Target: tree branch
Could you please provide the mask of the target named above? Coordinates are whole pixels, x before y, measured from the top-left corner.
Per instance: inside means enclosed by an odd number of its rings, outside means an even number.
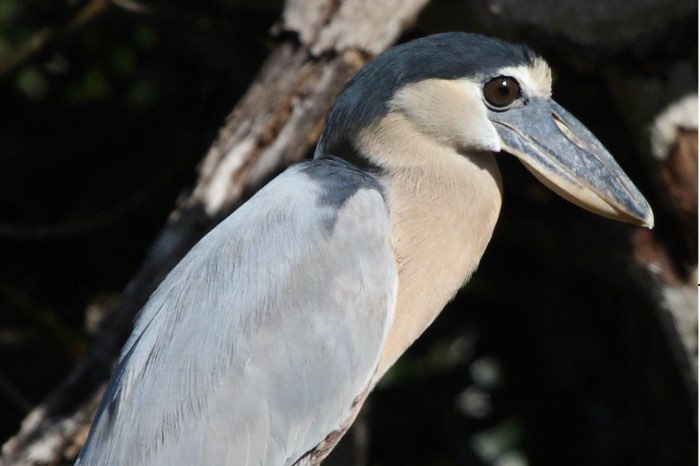
[[[335,95],[350,76],[364,64],[371,55],[388,47],[415,18],[428,0],[346,0],[340,3],[332,0],[291,1],[286,4],[282,22],[274,30],[288,32],[270,55],[246,94],[236,106],[202,162],[198,181],[192,192],[183,198],[154,242],[140,270],[127,286],[104,326],[105,330],[63,383],[25,419],[19,432],[3,445],[1,466],[47,464],[73,458],[83,442],[112,364],[131,329],[133,318],[161,280],[203,234],[243,201],[273,175],[289,164],[304,157],[316,142]],[[365,24],[359,31],[353,27],[357,24]]]

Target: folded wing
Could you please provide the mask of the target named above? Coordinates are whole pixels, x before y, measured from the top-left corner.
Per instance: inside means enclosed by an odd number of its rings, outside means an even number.
[[[202,239],[167,277],[143,309],[108,386],[88,440],[76,465],[292,465],[350,417],[353,399],[367,389],[392,320],[397,276],[389,239],[388,215],[379,187],[371,177],[334,158],[300,163],[279,176]]]

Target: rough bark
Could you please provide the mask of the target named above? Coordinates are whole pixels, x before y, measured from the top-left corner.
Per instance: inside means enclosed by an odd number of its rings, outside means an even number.
[[[634,372],[622,392],[629,401],[629,413],[615,413],[619,428],[630,435],[621,442],[606,434],[585,445],[609,448],[611,457],[633,449],[644,464],[679,464],[654,458],[669,458],[669,450],[687,450],[686,444],[674,443],[676,437],[683,439],[689,430],[678,413],[688,404],[667,387],[666,377],[678,371],[658,349],[672,346],[682,369],[687,373],[689,392],[696,399],[697,361],[697,150],[697,95],[690,99],[695,102],[695,125],[687,125],[687,116],[674,105],[662,113],[659,99],[675,99],[687,85],[683,73],[690,74],[690,87],[697,89],[697,62],[679,63],[685,37],[682,18],[696,15],[697,3],[681,0],[631,2],[598,0],[591,2],[566,1],[553,10],[548,2],[480,1],[435,3],[423,18],[422,31],[469,30],[527,42],[548,57],[573,69],[588,70],[590,80],[604,80],[619,102],[620,116],[627,120],[630,144],[648,146],[634,151],[640,158],[629,167],[645,161],[647,178],[656,178],[656,189],[642,190],[653,201],[658,227],[651,232],[640,230],[634,234],[634,253],[648,294],[639,299],[655,304],[654,318],[637,313],[620,317],[626,331],[616,339],[631,341],[623,345],[624,363],[608,361],[587,373],[583,364],[566,369],[579,372],[576,379],[566,372],[548,380],[558,388],[562,380],[578,380],[597,411],[601,407],[600,380],[609,385],[611,373]],[[278,43],[244,98],[236,107],[202,163],[196,187],[184,195],[108,319],[101,336],[63,384],[26,418],[19,433],[4,446],[0,464],[56,464],[74,457],[83,442],[106,377],[139,308],[167,272],[216,221],[240,203],[265,180],[312,148],[334,95],[347,77],[371,56],[390,44],[427,1],[288,0],[281,23],[275,28]],[[47,53],[78,29],[64,28],[50,41],[37,34],[38,47],[28,46],[9,72],[0,69],[0,81],[7,81],[19,65]],[[532,323],[533,333],[550,341],[563,332],[549,320]],[[528,437],[548,438],[546,449],[554,449],[538,410]],[[427,432],[421,430],[414,451],[404,439],[400,446],[403,456],[423,449]],[[546,258],[552,245],[535,238],[527,246]],[[111,1],[123,8],[153,6],[158,2]],[[553,227],[549,218],[537,224],[529,214],[526,228]],[[666,338],[655,338],[649,327],[658,328],[658,320],[665,324]],[[424,401],[416,398],[409,413],[413,424]],[[546,363],[547,350],[534,357],[533,368]],[[610,427],[610,421],[602,416],[590,426]],[[518,338],[509,343],[498,334],[499,348],[520,343]],[[550,357],[569,346],[548,345]],[[595,277],[600,265],[582,261]],[[513,402],[518,407],[528,407],[533,398]],[[401,422],[401,412],[391,411],[392,423]],[[94,0],[86,4],[103,7],[107,2]],[[442,393],[438,384],[425,393]],[[539,379],[527,374],[527,386]],[[650,139],[646,131],[651,123],[655,129]],[[600,340],[590,339],[587,352]],[[565,259],[576,262],[584,253]],[[571,444],[554,443],[563,450]],[[415,393],[415,385],[404,390]],[[577,398],[565,406],[577,405]],[[572,232],[565,230],[567,242]]]
[[[192,246],[213,224],[240,204],[259,186],[290,163],[304,157],[313,146],[321,131],[326,113],[344,82],[372,56],[389,46],[416,17],[428,0],[345,0],[341,2],[330,0],[290,0],[285,7],[282,21],[274,29],[280,39],[246,94],[236,106],[203,160],[195,188],[183,197],[153,244],[141,268],[128,285],[105,323],[101,335],[63,383],[23,421],[20,431],[3,445],[0,466],[54,464],[74,458],[86,437],[90,423],[113,363],[130,329],[135,315],[161,280]]]

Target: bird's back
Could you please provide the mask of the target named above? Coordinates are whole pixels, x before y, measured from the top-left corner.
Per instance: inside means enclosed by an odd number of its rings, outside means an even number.
[[[299,164],[287,170],[203,238],[167,277],[143,309],[107,389],[88,440],[77,465],[291,465],[300,460],[353,415],[353,401],[367,390],[392,318],[396,289],[396,270],[390,244],[388,216],[379,186],[372,177],[337,159],[327,158]]]

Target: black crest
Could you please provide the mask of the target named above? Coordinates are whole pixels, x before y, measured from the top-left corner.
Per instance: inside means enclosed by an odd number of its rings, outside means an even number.
[[[389,102],[397,90],[408,84],[432,78],[445,79],[457,79],[465,77],[486,77],[505,67],[511,66],[532,65],[536,55],[525,45],[513,45],[501,40],[475,34],[454,32],[434,35],[404,43],[379,55],[349,80],[339,95],[329,117],[316,153],[317,157],[329,154],[344,156],[341,152],[351,147],[353,137],[358,130],[386,114]]]

